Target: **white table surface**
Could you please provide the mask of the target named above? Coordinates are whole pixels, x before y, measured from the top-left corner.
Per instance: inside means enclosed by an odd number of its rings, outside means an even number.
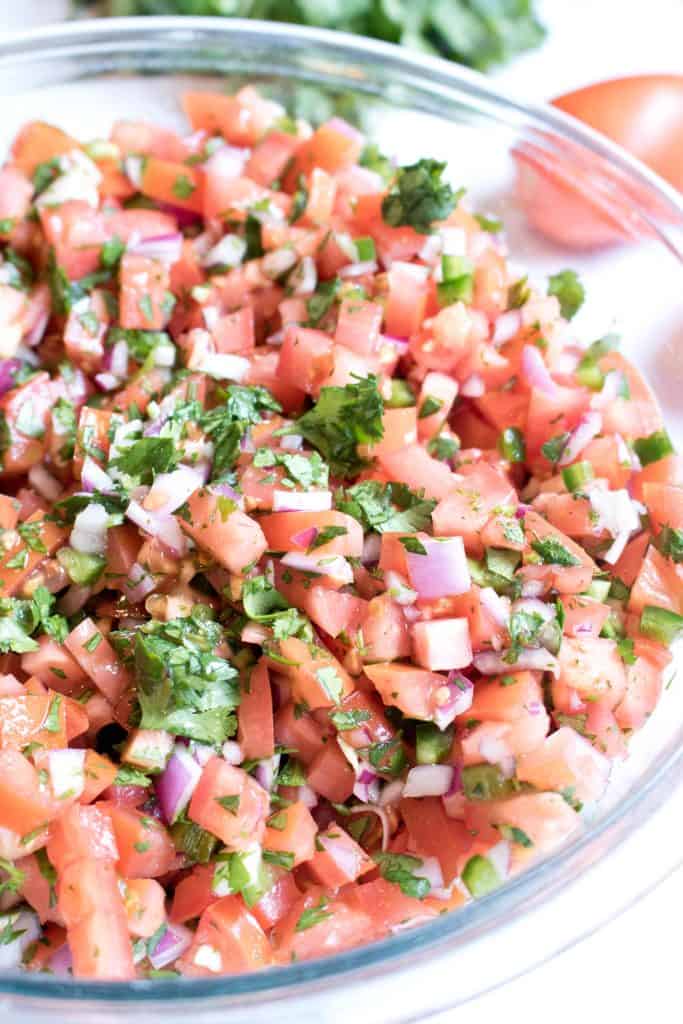
[[[599,931],[536,970],[455,1011],[431,1017],[427,1024],[489,1024],[496,1021],[532,1024],[550,1019],[555,1024],[585,1020],[587,1024],[601,1021],[628,1024],[650,1020],[660,1024],[679,1024],[683,1019],[680,985],[680,918],[683,907],[683,869],[663,881],[649,895]],[[492,75],[502,87],[528,98],[544,99],[601,78],[638,73],[683,71],[683,0],[539,0],[538,6],[550,34],[544,46]],[[11,9],[9,0],[0,0],[0,33],[58,20],[69,6],[66,0],[27,0]]]

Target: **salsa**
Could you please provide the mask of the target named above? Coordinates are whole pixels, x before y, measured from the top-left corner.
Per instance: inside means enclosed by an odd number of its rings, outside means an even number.
[[[156,124],[119,120],[106,138],[80,142],[53,125],[31,121],[16,137],[0,176],[0,937],[3,965],[97,979],[230,975],[338,952],[416,925],[488,893],[572,836],[659,699],[683,616],[683,470],[646,381],[618,351],[618,338],[580,339],[571,322],[585,298],[576,273],[556,269],[542,285],[514,273],[499,220],[472,210],[435,159],[398,167],[337,116],[314,129],[248,86],[233,96],[192,91],[182,100],[192,133],[184,136]]]

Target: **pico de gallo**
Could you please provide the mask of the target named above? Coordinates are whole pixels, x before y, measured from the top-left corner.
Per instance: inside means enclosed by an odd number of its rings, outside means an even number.
[[[41,121],[21,128],[0,175],[0,965],[89,979],[213,977],[306,960],[382,938],[486,895],[580,829],[582,808],[601,798],[616,762],[657,704],[683,618],[683,472],[648,384],[618,350],[618,338],[580,339],[571,321],[585,298],[582,283],[568,268],[534,283],[508,263],[502,223],[472,209],[436,159],[398,167],[347,122],[335,117],[315,129],[247,86],[234,95],[190,92],[183,99],[190,135],[150,123],[118,121],[107,138],[82,142]]]

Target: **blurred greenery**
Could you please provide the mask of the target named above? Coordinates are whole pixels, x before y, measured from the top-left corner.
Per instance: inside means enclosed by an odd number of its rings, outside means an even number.
[[[111,16],[156,15],[205,15],[262,19],[343,30],[392,42],[458,62],[480,70],[505,63],[518,54],[538,46],[546,33],[535,13],[534,0],[98,0],[80,0],[77,6],[94,9],[100,14]]]

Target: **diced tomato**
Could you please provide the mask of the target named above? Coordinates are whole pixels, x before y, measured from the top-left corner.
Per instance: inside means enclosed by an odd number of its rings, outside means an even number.
[[[132,682],[131,675],[118,659],[113,647],[91,619],[85,618],[67,636],[65,644],[70,653],[86,674],[110,702],[115,703]]]
[[[247,910],[239,897],[226,896],[210,906],[202,914],[191,946],[178,962],[182,973],[192,977],[210,976],[216,974],[238,974],[268,966],[272,960],[272,953],[267,937],[253,915]]]
[[[306,861],[310,861],[315,851],[315,839],[317,832],[317,826],[307,806],[301,802],[295,802],[278,810],[269,818],[263,839],[264,849],[293,854],[293,865],[296,866]]]
[[[224,514],[218,496],[205,489],[199,489],[187,500],[190,513],[189,521],[182,517],[178,518],[179,526],[195,540],[198,546],[209,551],[218,562],[231,572],[240,573],[248,566],[258,561],[269,545],[261,525],[236,507]]]
[[[188,817],[198,825],[217,836],[229,849],[236,850],[246,849],[263,838],[269,805],[268,793],[242,769],[234,767],[218,757],[213,757],[205,765],[199,783],[193,793],[188,811]],[[221,798],[238,797],[236,808],[221,806]]]
[[[238,740],[244,759],[261,759],[271,757],[274,752],[274,727],[272,698],[268,668],[262,659],[253,669],[243,684],[240,704],[238,710]]]
[[[353,791],[355,780],[355,775],[346,758],[337,744],[329,740],[313,758],[307,770],[307,783],[317,793],[333,803],[342,803],[349,799]]]
[[[134,937],[149,938],[157,932],[166,921],[165,900],[165,890],[158,882],[151,878],[134,878],[125,880],[123,897],[129,932]]]
[[[373,934],[373,924],[367,914],[359,908],[353,908],[339,899],[332,900],[319,889],[310,889],[278,923],[273,930],[272,937],[277,961],[283,964],[342,951],[370,939]],[[324,912],[314,917],[310,927],[297,929],[297,924],[305,912],[316,908]]]
[[[213,884],[215,868],[214,864],[197,864],[192,868],[191,872],[179,881],[174,890],[172,903],[169,915],[170,920],[176,923],[184,923],[202,914],[207,907],[220,898],[213,892]]]
[[[309,870],[320,884],[330,889],[337,889],[344,885],[355,881],[362,875],[376,868],[375,863],[349,834],[336,824],[318,835],[316,851],[309,864]]]
[[[251,912],[263,929],[269,931],[290,911],[292,907],[301,897],[301,892],[297,886],[292,873],[284,869],[272,868],[272,872],[275,878],[274,883],[255,905],[251,908]]]
[[[60,129],[42,121],[33,121],[25,124],[13,142],[11,151],[13,163],[23,171],[28,177],[32,177],[38,165],[80,148],[79,143]]]

